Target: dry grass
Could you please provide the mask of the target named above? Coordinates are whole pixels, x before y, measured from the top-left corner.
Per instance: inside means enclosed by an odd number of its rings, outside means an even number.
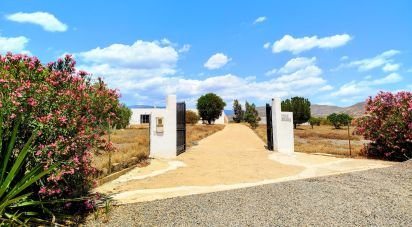
[[[149,136],[149,130],[148,125],[142,125],[138,126],[135,126],[131,128],[119,130],[114,130],[111,135],[111,140],[116,148],[116,151],[112,152],[112,163],[119,163],[124,164],[134,159],[137,161],[148,158],[149,152],[149,145],[150,141]],[[186,138],[188,148],[198,141],[214,133],[223,129],[225,125],[187,125],[187,133]],[[109,167],[109,153],[96,153],[93,158],[92,165],[97,168],[98,171],[101,172],[101,176],[104,176]],[[107,135],[103,137],[107,140]]]
[[[116,148],[116,151],[112,152],[112,163],[123,163],[132,160],[134,157],[140,160],[148,157],[149,153],[149,131],[148,126],[143,126],[141,127],[124,129],[120,130],[116,130],[112,132],[111,136],[111,140]],[[92,164],[95,167],[100,171],[107,170],[109,166],[109,154],[105,152],[106,153],[97,154],[93,157]],[[107,139],[107,136],[104,137]]]
[[[342,155],[346,156],[349,155],[349,151],[347,129],[334,129],[333,126],[316,126],[312,130],[310,126],[298,126],[298,128],[294,130],[295,144],[295,151],[299,152],[310,153],[324,153],[336,155]],[[351,133],[351,150],[352,148],[351,156],[360,156],[360,152],[363,145],[362,137],[358,136],[353,136]],[[266,129],[266,125],[259,125],[255,131],[260,138],[265,142],[267,141]],[[352,133],[353,129],[349,132]]]
[[[187,146],[189,147],[193,145],[198,141],[215,133],[221,130],[226,126],[222,125],[205,125],[201,124],[203,125],[187,125],[187,131],[186,136]]]

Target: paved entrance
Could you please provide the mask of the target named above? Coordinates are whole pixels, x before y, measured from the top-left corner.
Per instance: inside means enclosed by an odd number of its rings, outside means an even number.
[[[265,143],[247,126],[240,124],[228,124],[224,129],[200,141],[198,146],[193,147],[173,160],[153,160],[150,166],[143,168],[138,168],[113,181],[98,187],[96,191],[113,195],[114,199],[121,203],[127,203],[152,200],[185,195],[232,189],[303,178],[326,175],[387,166],[389,164],[382,161],[347,159],[297,153],[293,156],[282,155],[276,152],[268,152],[265,148]]]

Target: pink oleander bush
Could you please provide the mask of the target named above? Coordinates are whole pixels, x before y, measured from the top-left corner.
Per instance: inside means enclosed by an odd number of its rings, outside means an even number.
[[[0,149],[5,149],[6,140],[10,137],[14,125],[19,124],[15,151],[21,149],[33,132],[37,130],[37,136],[34,142],[33,147],[24,166],[28,170],[37,164],[42,163],[45,169],[55,163],[59,163],[58,167],[45,177],[40,180],[32,189],[41,197],[61,199],[62,198],[77,198],[86,194],[91,186],[95,170],[91,165],[91,155],[97,146],[106,147],[100,139],[109,125],[116,119],[116,114],[119,110],[119,96],[118,91],[109,89],[101,79],[93,81],[85,71],[76,71],[75,62],[69,54],[63,59],[44,65],[35,57],[29,57],[24,55],[7,53],[4,57],[0,55],[0,116],[3,120],[4,135],[0,135],[3,145]]]
[[[373,141],[369,145],[364,148],[364,153],[369,156],[399,161],[407,160],[412,158],[412,92],[399,92],[395,94],[388,92],[380,92],[375,98],[370,97],[366,100],[365,115],[355,121],[356,128],[355,133],[364,136],[365,139]]]

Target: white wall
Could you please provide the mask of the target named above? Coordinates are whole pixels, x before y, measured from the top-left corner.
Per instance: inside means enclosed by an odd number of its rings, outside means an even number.
[[[280,98],[274,98],[272,102],[272,113],[273,135],[273,139],[274,149],[281,153],[289,154],[293,154],[294,150],[294,142],[293,119],[293,112],[281,112],[281,102]]]
[[[144,114],[148,114],[149,115],[153,113],[154,112],[162,111],[166,108],[132,108],[132,114],[130,122],[131,125],[136,125],[141,124],[140,120],[140,116]]]

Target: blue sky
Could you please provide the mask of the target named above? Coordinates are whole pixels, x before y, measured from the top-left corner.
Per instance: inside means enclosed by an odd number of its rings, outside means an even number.
[[[192,106],[200,95],[209,92],[214,92],[223,97],[230,109],[234,98],[263,105],[276,95],[285,98],[297,95],[307,97],[314,103],[347,106],[363,100],[381,90],[390,91],[412,90],[412,23],[412,1],[249,1],[72,1],[10,1],[0,0],[0,52],[21,52],[37,56],[45,63],[55,60],[68,52],[74,55],[80,69],[84,69],[96,76],[102,76],[111,87],[121,89],[122,101],[128,104],[147,104],[162,105],[166,94],[177,94],[179,100],[185,100]]]

